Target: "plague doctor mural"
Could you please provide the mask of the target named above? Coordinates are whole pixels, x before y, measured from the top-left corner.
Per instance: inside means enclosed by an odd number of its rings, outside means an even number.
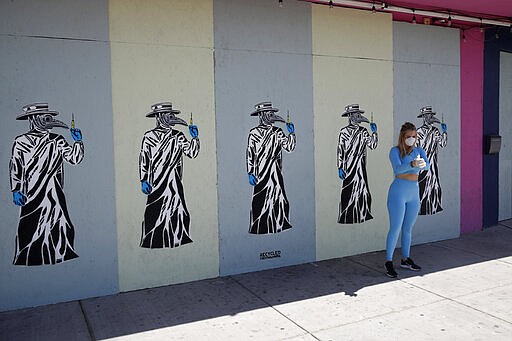
[[[192,242],[189,231],[190,217],[185,201],[184,191],[182,182],[183,154],[190,158],[197,157],[200,147],[198,128],[193,124],[191,115],[189,131],[192,138],[189,142],[181,131],[174,129],[175,125],[188,125],[185,121],[175,116],[181,112],[172,108],[172,102],[163,102],[151,106],[152,111],[145,116],[156,119],[156,127],[146,132],[143,137],[139,163],[141,187],[142,192],[147,195],[147,199],[142,227],[142,234],[140,246],[144,248],[172,248]]]
[[[349,124],[340,130],[337,151],[337,164],[339,177],[342,181],[339,208],[338,223],[343,224],[348,224],[361,223],[374,217],[371,214],[371,196],[368,184],[366,166],[367,148],[375,149],[378,144],[377,126],[372,120],[371,124],[368,119],[362,115],[364,111],[360,109],[358,104],[352,104],[345,107],[345,111],[341,117],[348,117]],[[371,135],[365,127],[359,125],[363,122],[370,123]]]
[[[249,233],[254,234],[266,234],[277,233],[292,228],[289,219],[289,203],[286,195],[282,171],[282,150],[292,152],[296,145],[296,139],[293,122],[286,122],[286,126],[289,134],[285,134],[281,128],[274,126],[274,122],[285,122],[283,118],[276,114],[280,110],[272,107],[272,102],[263,102],[255,105],[255,110],[250,116],[258,116],[260,122],[258,126],[250,130],[248,140],[246,155],[247,169],[250,185],[254,186],[253,191]]]
[[[16,137],[13,145],[10,166],[10,181],[14,204],[21,207],[16,239],[16,249],[13,264],[26,266],[61,263],[78,257],[74,247],[74,237],[75,231],[68,212],[64,190],[64,160],[72,165],[80,164],[84,156],[84,149],[81,130],[75,128],[73,118],[70,131],[74,142],[71,146],[63,136],[50,131],[54,128],[59,127],[69,129],[67,125],[54,117],[60,114],[56,111],[49,111],[47,103],[36,103],[22,107],[22,113],[15,119],[20,120],[29,120],[29,131]]]
[[[418,118],[423,118],[423,125],[417,129],[418,145],[424,149],[431,165],[430,170],[419,173],[419,184],[421,205],[419,215],[432,215],[444,210],[441,206],[442,202],[441,194],[442,194],[439,177],[437,154],[439,148],[444,148],[447,144],[447,127],[445,123],[440,121],[434,116],[437,112],[433,112],[431,106],[422,107]],[[436,123],[441,123],[442,133],[433,125]]]

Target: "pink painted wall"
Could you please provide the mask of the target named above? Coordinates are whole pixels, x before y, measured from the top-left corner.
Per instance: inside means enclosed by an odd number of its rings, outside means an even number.
[[[483,222],[482,199],[482,152],[483,136],[482,132],[483,126],[483,68],[484,34],[477,29],[465,31],[466,41],[460,40],[460,73],[461,95],[461,178],[461,234],[481,230]]]

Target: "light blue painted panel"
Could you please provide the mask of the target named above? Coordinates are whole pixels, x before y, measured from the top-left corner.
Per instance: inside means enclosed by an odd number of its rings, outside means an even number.
[[[43,1],[37,0],[26,0],[22,1],[2,0],[0,3],[0,34],[6,34],[20,36],[32,36],[53,37],[86,39],[103,41],[107,41],[109,33],[108,26],[108,0],[47,0]]]
[[[298,2],[288,2],[284,8],[278,8],[274,1],[216,1],[214,5],[215,27],[215,68],[217,132],[217,143],[220,243],[220,274],[225,275],[307,262],[315,259],[315,225],[312,82],[311,28],[310,7]],[[276,234],[261,235],[249,234],[252,188],[249,184],[246,168],[246,149],[249,130],[259,124],[259,118],[251,115],[254,104],[269,99],[284,117],[288,109],[296,128],[297,144],[295,151],[289,154],[283,151],[283,173],[286,192],[290,203],[290,218],[293,228]],[[281,257],[261,260],[259,254],[268,251],[281,251]],[[260,34],[253,36],[247,30],[247,25],[257,25]],[[281,10],[296,13],[290,16],[279,14],[279,19],[270,20]],[[225,47],[250,48],[251,51],[224,49]],[[286,32],[290,39],[284,39],[282,32]],[[289,53],[289,51],[301,51],[305,53]],[[302,21],[297,23],[297,12]],[[276,123],[281,127],[286,131],[284,124]]]
[[[0,194],[0,218],[2,222],[2,235],[0,245],[0,310],[40,305],[118,292],[117,245],[115,218],[111,89],[110,72],[110,55],[108,43],[73,40],[2,36],[0,40],[0,78],[3,85],[0,89],[0,104],[3,122],[0,126]],[[82,130],[85,149],[85,159],[77,166],[64,165],[64,190],[70,216],[75,228],[75,249],[80,257],[60,264],[24,267],[12,265],[15,248],[15,238],[18,221],[19,208],[13,205],[9,182],[9,163],[12,145],[15,137],[28,131],[28,121],[15,120],[23,105],[40,101],[49,103],[50,108],[60,112],[58,118],[69,124],[73,111],[77,128]],[[63,135],[68,142],[73,142],[68,130],[55,128],[51,131]],[[101,11],[93,15],[106,19],[108,13]],[[101,31],[105,37],[108,30],[105,19]],[[95,19],[89,22],[97,23]]]
[[[419,243],[457,237],[460,231],[460,157],[460,120],[460,99],[459,34],[458,30],[403,23],[394,23],[394,34],[393,38],[394,48],[394,142],[395,146],[400,126],[406,121],[411,121],[418,129],[423,123],[423,119],[417,117],[422,106],[431,105],[437,113],[437,118],[441,119],[444,112],[444,120],[448,128],[448,141],[445,148],[439,148],[438,153],[439,176],[442,192],[442,203],[443,211],[432,215],[419,216],[413,232],[413,243]]]
[[[500,85],[499,108],[499,133],[502,137],[502,142],[499,157],[499,206],[498,221],[512,218],[512,127],[512,97],[509,95],[512,94],[512,53],[503,51],[500,54]]]
[[[271,51],[278,53],[288,52],[311,54],[311,8],[309,3],[297,1],[284,1],[283,7],[279,9],[277,0],[239,0],[235,1],[229,0],[214,0],[214,20],[215,48],[240,50]]]
[[[398,62],[417,63],[430,63],[457,66],[460,64],[459,29],[453,29],[449,28],[424,25],[417,25],[401,22],[393,22],[393,29],[394,60]]]

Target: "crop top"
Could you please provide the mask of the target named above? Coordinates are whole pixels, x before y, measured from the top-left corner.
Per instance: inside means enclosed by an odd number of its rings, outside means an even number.
[[[405,156],[404,158],[401,158],[399,148],[396,146],[390,150],[389,157],[395,175],[402,174],[418,174],[422,170],[427,170],[430,168],[430,164],[425,152],[421,147],[414,147],[410,154]],[[424,168],[414,167],[411,166],[411,162],[419,155],[425,161],[426,165]]]

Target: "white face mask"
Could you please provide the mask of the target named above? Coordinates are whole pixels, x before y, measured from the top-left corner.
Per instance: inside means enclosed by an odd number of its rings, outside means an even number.
[[[415,144],[416,140],[416,138],[414,137],[410,137],[406,139],[405,140],[405,144],[408,146],[413,146]]]

